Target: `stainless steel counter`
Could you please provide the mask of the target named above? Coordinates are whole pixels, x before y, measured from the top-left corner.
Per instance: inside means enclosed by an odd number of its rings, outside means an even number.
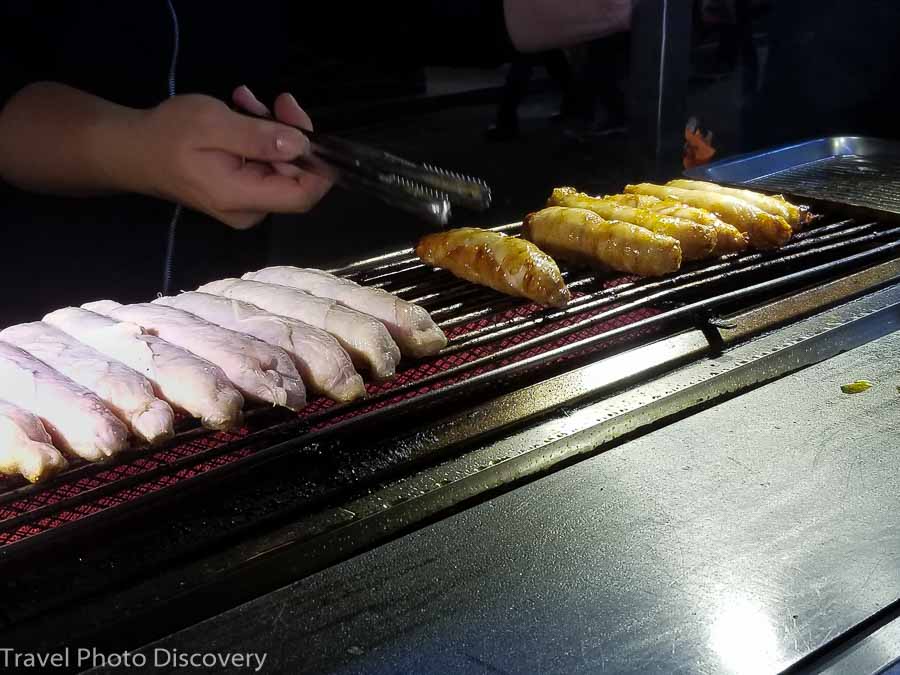
[[[900,334],[895,333],[660,429],[502,495],[149,646],[192,651],[267,651],[267,672],[545,672],[771,672],[783,670],[900,597],[900,471]],[[876,385],[862,394],[843,395],[839,385],[863,377]],[[889,662],[900,650],[888,640],[871,662]]]

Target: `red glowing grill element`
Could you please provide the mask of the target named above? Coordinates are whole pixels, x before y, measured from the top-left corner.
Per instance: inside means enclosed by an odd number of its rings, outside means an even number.
[[[237,431],[202,433],[174,445],[144,454],[102,470],[79,476],[73,471],[71,477],[45,489],[25,487],[23,496],[0,503],[0,548],[59,527],[126,504],[146,495],[237,461],[271,445],[268,435],[255,440],[253,435],[267,428],[249,425]],[[412,363],[388,381],[368,384],[367,393],[372,400],[344,410],[333,401],[323,398],[314,399],[299,415],[299,420],[310,420],[309,431],[322,431],[365,414],[394,407],[398,404],[461,382],[472,376],[534,356],[652,315],[656,310],[646,309],[630,313],[573,333],[546,341],[517,354],[446,377],[440,375],[479,359],[484,359],[513,346],[605,311],[608,306],[538,324],[495,341]],[[475,332],[512,319],[528,319],[547,313],[541,306],[502,297],[486,290],[473,294],[466,305],[495,303],[509,306],[446,329],[451,344]],[[596,283],[597,290],[607,290],[635,279],[623,276]],[[95,497],[91,493],[125,482],[121,489],[103,492]],[[427,377],[432,381],[420,387],[414,386]],[[228,448],[224,453],[207,455],[219,448]],[[283,424],[289,416],[283,415],[275,422]],[[575,292],[574,297],[588,297],[584,292]],[[587,351],[598,351],[604,347],[599,344]],[[403,389],[398,395],[389,395],[394,389]],[[582,355],[574,352],[560,359]],[[205,456],[197,462],[189,461],[197,456]],[[53,506],[73,501],[60,509]],[[272,424],[271,414],[266,423]]]
[[[684,270],[675,276],[656,280],[565,272],[574,300],[563,310],[544,308],[454,279],[447,273],[428,270],[406,251],[351,266],[341,271],[361,283],[378,286],[426,306],[451,340],[439,356],[405,365],[391,380],[367,386],[368,398],[342,406],[324,398],[315,399],[297,416],[268,409],[250,414],[245,427],[235,432],[184,431],[170,447],[135,451],[132,456],[108,465],[77,464],[48,485],[26,486],[11,479],[0,479],[0,550],[114,510],[174,486],[181,486],[272,450],[279,442],[318,435],[349,424],[361,424],[430,400],[444,402],[485,383],[504,378],[541,375],[549,367],[576,358],[602,354],[614,346],[639,342],[670,325],[662,308],[698,297],[727,298],[727,292],[753,281],[781,279],[798,269],[809,269],[825,260],[837,270],[861,255],[892,253],[900,246],[900,228],[847,220],[818,226],[802,233],[779,252],[735,255]]]
[[[175,465],[180,460],[189,459],[202,451],[232,443],[248,435],[251,430],[244,428],[234,433],[218,432],[195,438],[82,477],[77,478],[0,505],[0,526],[61,502],[79,500],[78,504],[0,532],[0,547],[15,543],[27,538],[132,501],[140,497],[249,455],[254,449],[249,446],[238,448],[224,455],[215,456],[191,466],[185,466],[157,476],[160,471]],[[99,495],[94,499],[78,500],[105,486],[145,476],[156,476],[136,484],[132,482],[121,490]]]
[[[0,547],[16,543],[55,528],[125,504],[146,495],[244,458],[270,445],[270,439],[265,437],[187,466],[173,467],[206,451],[239,443],[262,429],[246,426],[235,432],[211,432],[87,475],[42,490],[38,488],[25,496],[0,504],[0,527],[62,502],[80,500],[77,504],[36,519],[28,519],[20,525],[0,531]],[[456,367],[585,317],[579,314],[557,322],[550,322],[491,344],[415,363],[387,381],[368,385],[367,392],[370,397],[381,396],[374,402],[328,416],[322,415],[338,405],[325,398],[314,399],[300,414],[300,419],[319,418],[311,427],[310,431],[321,431],[364,414],[391,407],[399,403],[462,381],[473,375],[578,341],[586,336],[599,334],[613,327],[623,326],[656,312],[649,309],[632,313],[529,349],[515,356],[434,382],[421,388],[411,388],[396,396],[383,396],[393,389],[406,385],[412,385],[426,377],[435,376]],[[528,316],[543,311],[538,305],[524,304],[499,312],[493,316],[455,327],[450,333],[451,340],[514,316]],[[91,499],[91,492],[129,478],[129,486]],[[580,356],[574,353],[563,358]],[[590,349],[596,351],[603,346]]]

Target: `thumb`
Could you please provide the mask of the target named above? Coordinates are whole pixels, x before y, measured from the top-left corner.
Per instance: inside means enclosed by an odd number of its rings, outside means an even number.
[[[260,119],[236,112],[222,105],[215,114],[210,116],[201,135],[200,149],[221,150],[252,160],[272,162],[281,161],[288,161],[309,153],[310,144],[308,140],[298,129],[272,121]]]

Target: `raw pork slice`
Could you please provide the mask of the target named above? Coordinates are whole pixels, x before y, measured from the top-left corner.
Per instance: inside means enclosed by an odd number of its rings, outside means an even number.
[[[245,301],[273,313],[293,318],[322,329],[333,335],[348,353],[356,365],[369,369],[378,379],[392,376],[400,359],[400,350],[383,324],[370,316],[344,306],[333,300],[322,298],[285,286],[238,279],[226,279],[207,284],[198,289],[199,291]]]
[[[174,437],[174,413],[169,405],[155,396],[151,383],[138,372],[84,344],[65,332],[44,322],[33,322],[9,327],[0,332],[0,339],[20,347],[69,378],[97,394],[105,404],[125,422],[137,436],[150,443],[159,443]]]
[[[271,344],[282,348],[291,355],[304,382],[310,389],[336,400],[344,402],[360,397],[365,393],[363,381],[354,368],[349,356],[332,335],[322,330],[291,318],[272,314],[252,304],[211,294],[196,292],[187,292],[179,295],[158,298],[152,302],[184,310],[225,328],[250,335]]]
[[[30,412],[0,399],[0,473],[11,474],[20,474],[33,483],[43,480],[59,472],[67,466],[67,462],[58,450],[52,446],[51,438],[39,418]]]
[[[0,340],[0,398],[29,411],[41,418],[56,447],[90,461],[100,461],[121,451],[128,446],[128,428],[102,402],[96,395],[21,349]]]
[[[100,314],[76,307],[67,307],[50,313],[43,318],[45,322],[57,327],[100,352],[127,365],[147,377],[154,386],[158,394],[176,408],[200,419],[205,427],[218,430],[237,427],[241,421],[241,410],[245,400],[218,366],[160,338],[148,334],[138,325],[128,322],[120,322]]]
[[[406,301],[382,289],[364,286],[321,270],[286,266],[274,266],[243,275],[243,279],[288,286],[302,290],[318,297],[333,299],[346,306],[374,317],[384,324],[404,355],[422,357],[435,354],[447,344],[447,338],[423,307]]]
[[[218,365],[241,392],[251,399],[299,410],[306,404],[305,388],[289,355],[281,349],[264,343],[257,339],[215,325],[195,315],[170,307],[148,303],[121,305],[112,301],[99,301],[82,307],[121,320],[136,323],[152,334],[179,346]]]

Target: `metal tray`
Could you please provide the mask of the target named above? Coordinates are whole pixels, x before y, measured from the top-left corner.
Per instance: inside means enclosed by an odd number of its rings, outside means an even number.
[[[841,136],[821,138],[730,158],[686,171],[685,175],[692,178],[732,184],[751,185],[770,192],[783,192],[802,197],[833,202],[891,213],[900,214],[900,142],[866,137]]]

